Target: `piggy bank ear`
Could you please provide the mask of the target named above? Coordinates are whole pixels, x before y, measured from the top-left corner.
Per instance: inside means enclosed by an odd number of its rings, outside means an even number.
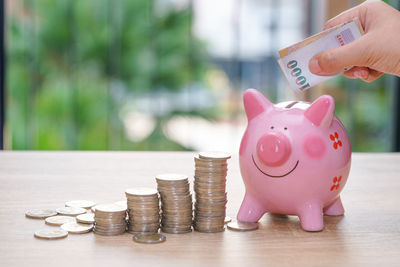
[[[273,106],[273,104],[262,94],[258,91],[254,89],[247,89],[245,92],[243,97],[244,101],[244,105],[248,120],[249,121],[261,113],[267,110]]]
[[[313,102],[310,107],[308,107],[304,114],[307,119],[311,121],[314,125],[325,128],[331,127],[330,126],[334,116],[335,105],[334,100],[331,96],[327,95],[323,95]]]

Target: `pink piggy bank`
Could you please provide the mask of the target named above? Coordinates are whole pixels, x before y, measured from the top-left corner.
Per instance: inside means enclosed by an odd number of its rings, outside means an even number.
[[[350,169],[351,161],[351,146],[345,128],[334,114],[335,106],[333,98],[327,95],[321,96],[311,104],[304,102],[293,101],[285,102],[274,105],[259,92],[253,89],[248,89],[244,95],[244,104],[248,120],[248,126],[242,139],[239,155],[241,173],[246,189],[245,196],[237,216],[239,221],[257,222],[267,212],[282,214],[295,215],[299,217],[303,229],[307,231],[320,231],[324,228],[323,215],[343,215],[344,211],[340,197],[340,193],[346,183]]]

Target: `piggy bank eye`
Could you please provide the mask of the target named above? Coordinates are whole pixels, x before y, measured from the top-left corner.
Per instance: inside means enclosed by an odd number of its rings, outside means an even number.
[[[307,137],[303,145],[303,147],[306,153],[311,157],[315,158],[319,158],[323,156],[325,152],[326,148],[326,146],[324,142],[321,137],[317,136],[310,136],[308,137]]]
[[[285,127],[284,126],[284,130],[287,130],[289,128]]]
[[[274,126],[271,126],[270,128],[271,130],[274,129]]]

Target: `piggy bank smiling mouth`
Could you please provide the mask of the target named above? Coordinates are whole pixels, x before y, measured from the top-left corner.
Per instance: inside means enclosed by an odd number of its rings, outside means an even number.
[[[288,172],[282,175],[272,175],[268,174],[260,169],[260,167],[256,164],[253,154],[252,155],[252,159],[254,164],[259,171],[265,175],[272,178],[282,178],[288,175],[294,171],[297,168],[299,161],[298,159],[294,167]]]

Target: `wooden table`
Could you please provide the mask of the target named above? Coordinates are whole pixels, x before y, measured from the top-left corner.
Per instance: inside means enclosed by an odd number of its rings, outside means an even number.
[[[142,186],[156,187],[154,175],[167,172],[193,174],[193,153],[167,152],[0,152],[0,266],[92,266],[247,266],[351,266],[400,266],[400,154],[354,154],[349,181],[341,196],[347,213],[344,217],[325,217],[325,228],[323,232],[311,233],[301,230],[297,217],[290,216],[266,215],[260,220],[260,229],[252,232],[234,232],[227,230],[222,233],[208,234],[195,232],[180,235],[166,234],[168,240],[164,243],[151,245],[134,243],[130,234],[112,237],[99,236],[92,233],[80,235],[70,235],[65,239],[48,241],[34,238],[33,234],[35,230],[48,227],[43,220],[28,219],[24,215],[25,210],[32,208],[56,208],[63,205],[66,200],[89,199],[99,202],[112,202],[125,199],[124,190],[129,187]],[[228,203],[227,214],[234,218],[245,192],[238,168],[238,160],[235,156],[229,163],[228,185]]]

